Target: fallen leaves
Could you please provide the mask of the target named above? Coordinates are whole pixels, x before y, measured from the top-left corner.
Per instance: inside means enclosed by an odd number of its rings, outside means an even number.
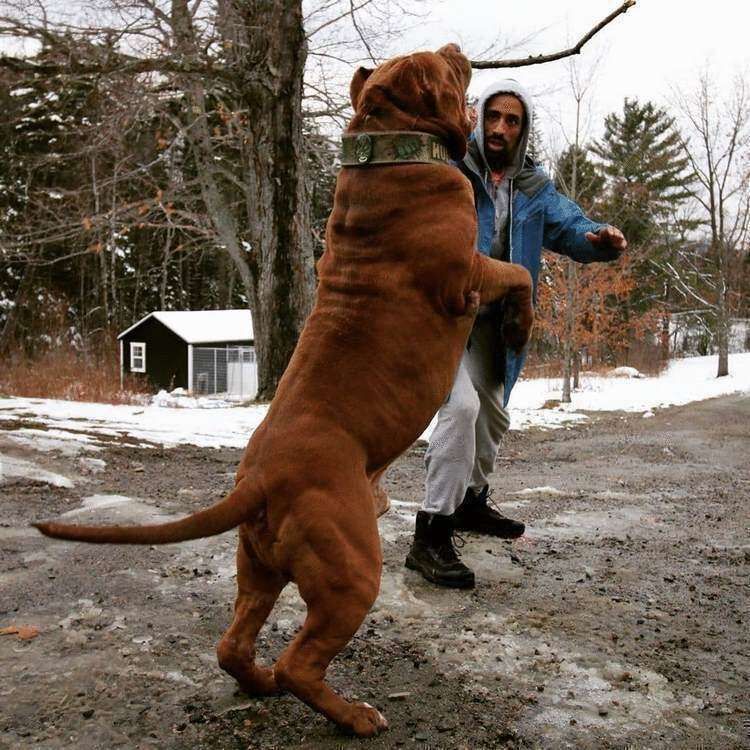
[[[0,628],[0,636],[5,635],[16,635],[21,640],[27,641],[36,638],[40,632],[38,628],[34,626],[23,625],[21,626],[9,626],[4,628]]]

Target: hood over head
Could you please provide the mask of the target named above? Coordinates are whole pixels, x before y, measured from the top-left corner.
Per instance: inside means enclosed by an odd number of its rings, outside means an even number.
[[[515,79],[502,79],[493,83],[482,92],[476,104],[477,114],[477,121],[473,133],[478,153],[474,155],[478,162],[478,166],[483,170],[489,169],[484,150],[484,112],[487,101],[498,94],[512,94],[520,100],[525,110],[525,116],[522,130],[513,162],[506,170],[506,176],[513,179],[522,169],[526,155],[533,116],[533,106],[531,98],[526,90]]]

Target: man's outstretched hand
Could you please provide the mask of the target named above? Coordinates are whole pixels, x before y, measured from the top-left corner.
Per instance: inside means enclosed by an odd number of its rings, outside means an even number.
[[[603,249],[611,249],[621,253],[627,249],[627,240],[621,231],[615,227],[611,226],[606,226],[597,233],[587,232],[585,238],[596,247]]]

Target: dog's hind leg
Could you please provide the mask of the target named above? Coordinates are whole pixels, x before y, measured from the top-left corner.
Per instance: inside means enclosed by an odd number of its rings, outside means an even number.
[[[237,680],[241,689],[247,694],[253,696],[271,695],[279,692],[272,669],[255,664],[255,644],[257,636],[287,582],[287,578],[268,568],[256,559],[247,541],[240,535],[237,557],[237,582],[238,588],[233,621],[217,646],[217,654],[220,667]]]
[[[298,558],[294,567],[294,578],[307,605],[307,616],[303,627],[295,639],[279,658],[274,668],[274,674],[279,685],[342,727],[362,737],[372,736],[387,727],[387,722],[377,710],[365,703],[351,703],[334,692],[323,680],[330,662],[347,644],[360,626],[378,594],[382,562],[374,512],[370,504],[368,518],[359,517],[354,534],[340,524],[318,525],[316,540],[307,540],[306,550]],[[347,513],[360,514],[360,508],[348,508]],[[367,532],[363,535],[363,525],[367,526]]]

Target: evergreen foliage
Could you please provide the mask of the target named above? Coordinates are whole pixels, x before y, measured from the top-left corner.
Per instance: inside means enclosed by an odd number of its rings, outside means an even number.
[[[694,178],[681,146],[681,139],[673,118],[663,109],[650,102],[642,104],[636,99],[625,98],[622,114],[612,113],[605,118],[605,131],[602,140],[594,143],[590,149],[601,161],[601,165],[609,183],[608,209],[611,223],[616,223],[625,234],[632,245],[641,246],[653,239],[661,224],[670,214],[675,205],[685,201],[691,196],[691,184]]]

